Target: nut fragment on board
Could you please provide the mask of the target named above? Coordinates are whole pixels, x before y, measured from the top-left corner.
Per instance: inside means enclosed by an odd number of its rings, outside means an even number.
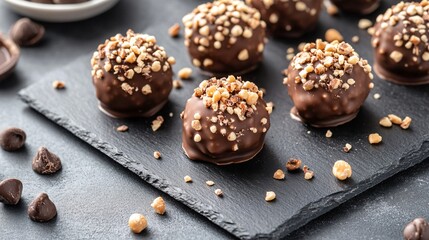
[[[370,144],[377,144],[381,142],[382,140],[382,136],[381,136],[377,133],[373,133],[369,135],[368,139]]]
[[[271,191],[268,191],[266,192],[265,201],[269,202],[275,200],[276,196],[275,192]]]
[[[273,178],[277,180],[281,180],[285,179],[285,175],[284,171],[283,171],[280,169],[278,169],[278,171],[277,169],[273,175]]]

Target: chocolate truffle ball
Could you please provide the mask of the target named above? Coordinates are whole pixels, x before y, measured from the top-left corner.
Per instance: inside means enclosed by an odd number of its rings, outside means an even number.
[[[213,78],[204,81],[195,89],[192,97],[187,101],[185,109],[181,116],[183,121],[182,146],[187,156],[192,160],[199,160],[206,161],[220,165],[243,162],[251,159],[262,149],[266,133],[270,127],[270,117],[262,93],[254,83],[246,81],[242,81],[240,77],[236,78],[232,75],[227,78]]]
[[[101,110],[112,117],[149,117],[153,115],[161,109],[167,101],[172,88],[172,70],[171,66],[175,61],[173,57],[168,57],[163,47],[157,45],[155,37],[148,35],[135,33],[129,29],[125,37],[119,34],[106,40],[105,43],[99,45],[91,60],[92,70],[92,77]]]
[[[246,3],[254,7],[260,11],[261,17],[267,24],[267,28],[269,32],[276,36],[289,37],[300,37],[305,33],[314,29],[317,24],[323,0],[250,0],[246,0]]]
[[[377,74],[382,78],[398,84],[409,85],[417,85],[429,83],[429,15],[429,2],[425,0],[420,2],[402,2],[390,8],[383,14],[377,17],[372,38],[372,45],[374,49],[375,63],[374,67]]]
[[[260,20],[260,14],[256,9],[246,6],[243,1],[233,0],[220,0],[200,5],[182,19],[185,26],[185,44],[192,59],[193,65],[207,72],[217,75],[234,74],[240,74],[254,70],[262,59],[264,47],[265,33],[265,22]]]
[[[330,1],[334,4],[340,9],[344,11],[352,13],[365,14],[369,14],[376,10],[379,6],[380,4],[380,0],[332,0]]]
[[[291,109],[291,116],[295,119],[311,125],[315,127],[331,127],[340,125],[350,121],[356,116],[361,106],[367,97],[372,86],[373,88],[371,68],[367,61],[362,59],[348,43],[335,41],[330,43],[318,40],[314,43],[306,44],[302,51],[297,54],[291,61],[287,71],[287,76],[284,83],[287,84],[289,94],[295,106]]]

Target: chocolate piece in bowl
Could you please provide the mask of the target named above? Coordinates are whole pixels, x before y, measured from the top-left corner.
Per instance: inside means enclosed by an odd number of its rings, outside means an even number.
[[[268,31],[275,36],[288,37],[299,37],[315,28],[317,24],[323,0],[250,0],[246,0],[247,4],[259,10],[261,14],[261,18],[266,22]]]
[[[0,182],[0,202],[2,202],[5,204],[11,205],[15,205],[20,201],[23,187],[23,185],[21,181],[17,179],[6,179]]]
[[[287,70],[287,77],[285,80],[288,90],[289,95],[294,102],[294,106],[291,110],[291,116],[295,119],[316,127],[331,127],[340,125],[348,122],[355,118],[373,85],[372,80],[373,76],[371,72],[371,67],[366,60],[360,58],[358,53],[348,43],[335,41],[329,43],[319,39],[314,43],[309,43],[304,46],[303,50],[296,55],[292,60]]]
[[[244,4],[244,2],[236,0],[219,0],[200,5],[190,13],[183,17],[182,21],[185,26],[185,44],[188,49],[193,65],[200,68],[205,73],[210,73],[215,75],[242,74],[255,69],[262,59],[265,42],[265,22],[260,19],[260,13],[255,9]]]
[[[220,165],[235,163],[240,163],[251,159],[263,148],[265,136],[270,127],[270,118],[265,101],[263,99],[263,94],[254,83],[246,81],[242,81],[240,77],[236,78],[232,75],[226,78],[211,78],[200,83],[199,87],[194,90],[194,94],[187,102],[182,117],[183,122],[182,133],[182,146],[187,156],[192,160],[200,160],[209,162]]]
[[[330,1],[343,11],[352,13],[363,14],[369,14],[373,12],[378,8],[380,4],[380,0],[330,0]]]
[[[26,133],[21,129],[11,127],[13,128],[8,128],[4,130],[0,133],[0,147],[5,150],[8,151],[16,151],[23,147],[25,143],[26,139]]]
[[[20,50],[18,46],[10,39],[0,34],[0,81],[1,81],[7,78],[13,71],[19,59],[20,55]]]
[[[168,56],[163,47],[158,45],[155,37],[145,34],[135,33],[131,30],[128,30],[126,36],[119,34],[108,39],[104,43],[99,45],[91,60],[92,70],[92,77],[100,107],[103,112],[112,117],[124,118],[127,117],[148,117],[152,116],[164,106],[172,89],[172,64],[174,64],[174,58]]]
[[[54,218],[57,214],[57,210],[55,204],[51,201],[46,193],[40,193],[30,204],[28,208],[28,214],[31,220],[38,222],[45,222],[49,221]]]
[[[43,37],[45,32],[45,28],[43,26],[36,23],[27,18],[20,18],[11,28],[9,34],[12,40],[16,43],[21,46],[29,46],[37,44]]]
[[[407,85],[420,85],[429,83],[429,2],[425,0],[419,2],[401,2],[391,7],[383,14],[378,16],[374,29],[374,33],[372,37],[372,45],[374,49],[374,71],[382,78],[398,84]]]

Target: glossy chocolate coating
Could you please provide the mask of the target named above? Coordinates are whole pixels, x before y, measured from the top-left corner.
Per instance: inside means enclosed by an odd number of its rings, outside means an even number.
[[[259,20],[259,14],[256,9],[244,5],[242,2],[234,0],[223,0],[201,5],[191,13],[184,17],[183,21],[186,27],[185,32],[185,44],[191,57],[191,61],[194,66],[198,67],[209,75],[224,76],[230,74],[240,75],[255,69],[260,62],[262,62],[265,37],[265,23]],[[236,12],[244,16],[256,16],[252,23],[252,27],[248,20],[244,21],[245,17],[235,18],[237,22],[233,23],[230,16],[233,11],[226,11],[226,13],[218,15],[207,15],[199,16],[202,14],[197,10],[202,7],[212,7],[212,5],[239,6],[244,6],[244,8],[249,10],[248,13]],[[242,33],[235,35],[234,27],[240,27]],[[208,33],[200,32],[203,27],[208,27]],[[247,54],[243,54],[240,58],[241,51],[247,51]],[[200,26],[199,22],[206,22],[206,25]],[[230,20],[220,21],[225,18]],[[198,20],[203,17],[203,20]]]
[[[297,82],[293,80],[300,76],[301,69],[295,69],[291,63],[287,71],[287,81],[288,93],[294,103],[294,106],[291,111],[291,115],[294,119],[302,121],[315,127],[332,127],[340,125],[350,121],[355,118],[359,110],[369,93],[371,80],[370,75],[359,63],[352,66],[351,71],[346,71],[344,75],[338,78],[344,82],[337,88],[334,89],[329,86],[322,86],[320,85],[309,90],[305,90],[302,82]],[[315,83],[319,83],[322,75],[312,71],[306,78],[307,82],[312,81]],[[323,73],[329,76],[334,76],[334,69],[330,67]],[[354,79],[353,85],[347,83],[349,79]],[[318,65],[321,61],[315,61],[314,66]],[[347,84],[346,88],[342,84]],[[298,54],[292,61],[299,56]]]
[[[404,228],[403,235],[405,240],[429,240],[429,224],[425,219],[421,218],[416,218],[411,222]]]
[[[28,208],[28,214],[31,220],[38,222],[46,222],[54,218],[57,214],[57,210],[55,204],[51,201],[46,193],[40,193],[30,204]]]
[[[429,37],[429,6],[426,0],[421,3],[400,3],[387,10],[385,14],[378,17],[377,22],[374,27],[374,33],[372,39],[372,45],[374,49],[374,55],[375,61],[374,68],[376,73],[382,78],[398,84],[409,85],[429,84],[429,45],[428,41]],[[411,10],[407,12],[408,7],[417,7],[423,9],[422,14],[418,14],[419,10],[410,15]]]
[[[22,192],[23,186],[22,182],[20,180],[16,179],[7,179],[0,182],[0,202],[2,202],[5,204],[16,205],[20,200]]]
[[[20,55],[20,50],[18,46],[10,39],[5,37],[1,34],[0,35],[0,81],[1,81],[9,76],[13,71],[19,59]]]
[[[293,37],[291,38],[299,37],[315,28],[318,21],[323,0],[301,0],[297,1],[293,0],[273,0],[269,1],[261,0],[246,0],[246,3],[254,7],[260,11],[261,17],[267,24],[267,30],[275,36],[286,37]]]
[[[137,60],[132,63],[128,62],[124,59],[120,59],[120,63],[117,62],[116,57],[110,59],[108,56],[114,51],[118,51],[118,47],[109,49],[108,40],[106,43],[99,46],[99,51],[92,60],[93,64],[93,81],[96,91],[96,95],[100,103],[100,109],[109,116],[122,118],[131,117],[148,117],[152,116],[162,108],[168,100],[168,97],[172,89],[172,70],[166,56],[159,58],[153,58],[152,54],[157,51],[161,51],[165,53],[162,47],[154,44],[150,53],[141,53],[150,55],[150,59],[142,60],[139,64]],[[155,61],[160,63],[160,70],[156,71],[150,70]],[[126,77],[126,70],[133,71],[131,79]],[[146,85],[150,86],[150,93],[143,93],[143,90]],[[110,63],[111,69],[106,71],[105,65]],[[144,68],[141,73],[135,71],[136,68]],[[96,71],[101,71],[102,77],[97,76]],[[132,33],[131,36],[138,36],[142,35]],[[153,37],[146,35],[144,36],[153,39]],[[119,68],[115,71],[116,66]],[[121,36],[120,38],[127,38]]]
[[[380,4],[380,0],[329,0],[334,4],[340,9],[347,12],[362,14],[369,14],[376,10],[379,6]]]

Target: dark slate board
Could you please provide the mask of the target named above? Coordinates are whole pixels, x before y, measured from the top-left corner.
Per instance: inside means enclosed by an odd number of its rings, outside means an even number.
[[[161,129],[154,133],[150,127],[151,119],[134,119],[128,120],[112,119],[99,112],[90,77],[89,54],[78,59],[66,66],[47,74],[44,80],[21,91],[20,97],[33,108],[107,155],[148,182],[206,217],[239,238],[281,237],[391,176],[420,162],[429,156],[429,123],[427,119],[429,111],[429,87],[407,87],[394,85],[376,78],[376,85],[356,119],[348,124],[332,129],[334,136],[330,139],[325,138],[326,129],[309,128],[291,119],[289,113],[292,104],[282,83],[281,70],[286,67],[285,52],[288,47],[296,47],[301,40],[289,41],[272,39],[266,47],[265,60],[258,70],[246,77],[267,90],[266,100],[275,102],[275,109],[272,115],[272,127],[267,135],[265,147],[255,159],[244,164],[220,167],[205,163],[192,162],[185,157],[181,148],[181,121],[179,117],[186,100],[204,77],[196,72],[192,80],[184,82],[184,88],[172,92],[169,103],[160,113],[166,120]],[[349,42],[353,35],[359,35],[361,40],[355,47],[360,54],[372,63],[372,58],[368,33],[357,28],[358,16],[329,17],[324,12],[317,33],[305,38],[313,41],[315,36],[321,37],[326,29],[333,26],[341,31]],[[166,30],[171,23],[161,21],[164,16],[160,14],[156,19],[148,19],[147,28],[134,30],[156,35],[159,43],[165,47],[168,53],[177,59],[176,71],[190,63],[181,39],[170,39]],[[284,169],[284,165],[289,157],[297,157],[316,172],[313,181],[305,181],[302,173],[286,174],[286,181],[277,181],[271,178],[277,168]],[[396,126],[390,129],[384,129],[378,125],[378,119],[390,113],[394,113],[400,116],[410,115],[414,122],[409,130],[403,130]],[[333,163],[340,159],[345,159],[353,166],[353,178],[343,182],[338,181],[330,174]],[[164,10],[179,22],[182,16],[197,4],[196,3],[163,5]],[[377,146],[368,145],[367,136],[374,131],[383,135],[383,143]],[[51,87],[52,80],[66,80],[67,89],[55,90]],[[276,191],[277,200],[270,203],[264,201],[265,191]],[[131,127],[128,133],[115,132],[115,128],[123,123]],[[341,151],[346,142],[352,144],[353,149],[349,154]],[[161,151],[163,160],[155,160],[152,155],[155,150]],[[225,197],[219,198],[214,193],[214,188],[222,188]],[[182,180],[185,175],[190,175],[195,182],[188,184]],[[205,180],[213,180],[216,184],[213,188],[205,185]],[[372,98],[373,93],[380,93],[382,97],[378,101]],[[168,116],[169,112],[175,113],[173,119]],[[369,17],[375,19],[375,14]]]

